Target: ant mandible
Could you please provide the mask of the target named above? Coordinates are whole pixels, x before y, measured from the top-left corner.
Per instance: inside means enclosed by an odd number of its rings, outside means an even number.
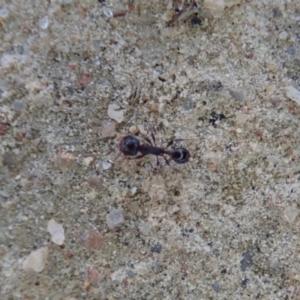
[[[165,160],[168,166],[170,161],[163,155],[169,155],[170,159],[179,164],[183,164],[189,162],[190,154],[188,150],[182,147],[178,147],[168,150],[166,149],[173,144],[173,140],[169,142],[165,148],[159,147],[153,145],[150,139],[144,136],[147,143],[140,143],[140,140],[134,136],[130,135],[126,135],[128,136],[123,137],[119,144],[119,149],[124,155],[133,157],[135,159],[139,159],[147,155],[151,154],[157,156],[157,165],[159,165],[158,156],[162,156]],[[138,155],[136,154],[141,153]]]

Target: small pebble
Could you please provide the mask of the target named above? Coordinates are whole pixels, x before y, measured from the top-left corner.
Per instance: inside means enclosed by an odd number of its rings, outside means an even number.
[[[105,160],[101,162],[102,168],[104,170],[108,170],[112,165],[110,161],[106,160]]]
[[[121,267],[121,268],[111,274],[111,280],[119,283],[125,282],[125,281],[128,276],[127,272],[125,268],[126,267]]]
[[[239,101],[243,101],[245,98],[244,93],[241,91],[233,90],[229,89],[229,92],[233,99]]]
[[[124,119],[124,111],[119,109],[119,108],[116,104],[112,103],[113,104],[109,104],[108,109],[108,116],[112,119],[119,123],[121,123]]]
[[[296,53],[296,48],[294,46],[290,46],[286,49],[286,53],[290,54],[291,55],[295,55]]]
[[[88,156],[90,157],[85,157],[83,160],[83,164],[88,167],[94,159],[95,158]]]
[[[12,152],[5,152],[3,156],[2,161],[3,166],[9,167],[8,168],[9,170],[13,170],[16,166],[18,161],[17,156]]]
[[[49,24],[49,20],[48,16],[44,16],[40,18],[39,21],[39,27],[42,29],[47,29],[47,28]]]
[[[219,293],[221,290],[220,285],[216,280],[212,285],[212,287],[216,293]]]
[[[132,134],[137,134],[139,131],[137,127],[133,125],[133,127],[132,125],[129,129],[129,132]]]
[[[168,212],[171,216],[172,215],[180,210],[178,206],[176,205],[172,205],[168,207]]]
[[[183,109],[187,111],[192,109],[194,106],[194,104],[192,98],[189,96],[188,95],[184,101],[183,105]]]
[[[103,7],[102,10],[105,16],[109,18],[113,17],[113,13],[112,10],[106,7]]]
[[[159,111],[159,107],[158,104],[153,102],[154,103],[150,103],[150,111],[153,112],[158,112]]]
[[[242,258],[243,257],[241,261],[240,262],[241,266],[240,267],[243,272],[245,271],[253,265],[253,259],[252,255],[248,249],[247,251],[242,254]]]
[[[104,242],[103,236],[101,234],[98,230],[92,227],[90,228],[89,228],[81,234],[80,238],[80,242],[89,250],[96,250],[101,248]]]
[[[93,176],[88,179],[88,184],[89,182],[90,187],[97,189],[101,189],[103,185],[103,181],[101,177],[99,176]]]
[[[238,125],[246,123],[246,122],[248,118],[249,117],[245,114],[240,113],[236,113],[235,121]]]
[[[278,37],[280,39],[278,40],[285,41],[287,40],[289,36],[288,32],[284,31],[280,33]]]
[[[52,219],[48,222],[47,231],[50,233],[52,242],[53,242],[58,245],[62,245],[64,242],[65,238],[63,226],[55,221],[56,220]]]
[[[4,19],[8,18],[9,14],[9,13],[8,9],[4,8],[0,9],[0,20],[3,19]]]
[[[291,207],[286,207],[284,210],[284,216],[287,222],[292,223],[294,222],[298,215],[300,211],[300,210],[295,207],[289,206]]]
[[[93,190],[92,192],[86,194],[86,198],[91,201],[94,200],[95,200],[96,196],[96,194]]]
[[[75,163],[75,156],[73,154],[69,153],[61,153],[56,157],[55,157],[53,161],[55,166],[55,167],[64,168],[68,168],[72,167]]]
[[[101,130],[101,134],[103,138],[111,138],[115,137],[116,133],[116,122],[112,120],[107,120],[109,121],[103,121],[102,123]]]
[[[113,209],[107,214],[106,219],[106,221],[109,228],[112,229],[119,227],[123,224],[125,220],[124,221],[124,217],[123,210],[121,209]]]
[[[174,10],[173,9],[169,9],[165,11],[162,16],[162,20],[166,22],[170,22],[174,16],[175,14]]]
[[[286,90],[286,94],[288,98],[294,101],[299,105],[300,105],[300,91],[294,87],[293,86],[289,86],[284,90]]]
[[[12,104],[12,108],[17,111],[21,111],[20,112],[24,110],[24,105],[22,101],[18,100],[14,100]]]
[[[148,235],[150,233],[151,229],[150,225],[147,223],[144,223],[140,224],[139,228],[139,232],[144,235]]]
[[[23,269],[27,271],[33,271],[38,273],[43,271],[44,270],[47,259],[48,253],[48,247],[46,246],[44,247],[42,247],[30,253],[27,257],[23,262]]]
[[[278,269],[279,267],[279,261],[277,257],[273,257],[270,262],[270,267],[274,270]]]
[[[132,197],[133,196],[137,193],[137,187],[132,187],[131,190]]]

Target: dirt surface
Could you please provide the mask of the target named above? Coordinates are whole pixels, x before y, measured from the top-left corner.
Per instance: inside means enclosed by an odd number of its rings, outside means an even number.
[[[300,194],[300,101],[298,97],[300,82],[300,4],[299,0],[225,1],[228,6],[208,6],[208,2],[182,5],[180,1],[148,1],[83,1],[69,0],[39,1],[1,0],[0,5],[0,278],[1,299],[217,299],[300,299],[300,228],[299,224]],[[182,140],[175,143],[189,150],[192,157],[188,163],[180,165],[173,162],[167,167],[162,157],[158,168],[155,156],[147,156],[139,160],[129,160],[120,154],[117,146],[121,136],[139,131],[148,134],[155,133],[157,146],[165,146],[172,136]]]

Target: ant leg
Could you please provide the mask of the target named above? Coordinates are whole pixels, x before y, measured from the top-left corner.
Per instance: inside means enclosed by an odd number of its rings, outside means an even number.
[[[145,156],[147,154],[142,154],[138,155],[134,157],[127,157],[130,159],[139,159]]]
[[[160,164],[158,157],[159,156],[156,156],[156,160],[157,160],[156,166],[158,167]]]
[[[173,145],[174,141],[173,139],[169,141],[166,147],[163,147],[166,149],[172,145]]]
[[[167,166],[170,166],[170,162],[164,155],[163,157]]]
[[[153,146],[153,143],[152,142],[147,136],[140,132],[140,135],[144,138],[146,142]]]
[[[168,143],[166,147],[163,147],[166,149],[171,146],[175,147],[174,146],[174,143],[181,142],[185,140],[186,139],[176,139],[172,138]]]
[[[151,132],[151,137],[153,141],[153,144],[155,147],[156,143],[155,136],[153,132]]]
[[[140,94],[140,90],[139,90],[138,86],[131,81],[130,80],[131,88],[131,92],[128,98],[129,101],[131,101],[131,103],[136,103],[139,98]]]

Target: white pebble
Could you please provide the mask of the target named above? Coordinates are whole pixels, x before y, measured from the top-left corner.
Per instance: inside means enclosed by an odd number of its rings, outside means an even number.
[[[112,165],[110,161],[106,160],[101,162],[102,166],[103,171],[104,170],[108,170],[111,166]]]
[[[284,31],[280,33],[278,37],[280,41],[281,40],[284,41],[288,39],[289,35],[288,32]]]
[[[108,116],[112,119],[119,123],[121,123],[124,119],[124,111],[119,109],[119,108],[116,104],[112,103],[113,104],[109,104],[108,109]]]
[[[110,229],[113,229],[120,226],[124,223],[124,217],[123,210],[121,209],[113,209],[107,214],[106,219],[107,224]]]
[[[287,222],[288,221],[289,223],[293,223],[297,217],[300,211],[300,210],[294,207],[286,207],[284,211],[284,216]]]
[[[274,270],[278,269],[279,267],[279,261],[277,257],[272,257],[271,261],[270,262],[270,267]]]
[[[94,159],[94,158],[90,156],[91,157],[85,157],[83,160],[83,164],[88,167]]]
[[[137,193],[137,187],[132,187],[131,190],[132,197],[133,196]]]
[[[39,25],[41,29],[45,29],[47,28],[49,24],[49,20],[48,16],[44,16],[40,18],[39,21]]]
[[[46,246],[44,247],[42,247],[30,253],[28,257],[23,261],[23,269],[28,271],[41,272],[45,268],[46,260],[47,262],[48,251],[48,247]]]
[[[8,18],[9,14],[9,13],[8,9],[4,8],[3,8],[1,9],[0,10],[0,19],[4,19]]]
[[[300,91],[294,87],[293,86],[290,86],[286,87],[286,94],[288,98],[294,101],[298,104],[300,105]]]
[[[53,242],[58,245],[62,245],[64,242],[65,238],[63,226],[55,221],[56,220],[52,219],[48,222],[47,231],[50,233],[52,242]]]
[[[105,16],[109,18],[113,17],[113,13],[112,10],[106,7],[103,7],[102,10]]]
[[[180,210],[180,208],[176,205],[171,205],[170,207],[169,205],[168,212],[171,216],[172,215]]]

